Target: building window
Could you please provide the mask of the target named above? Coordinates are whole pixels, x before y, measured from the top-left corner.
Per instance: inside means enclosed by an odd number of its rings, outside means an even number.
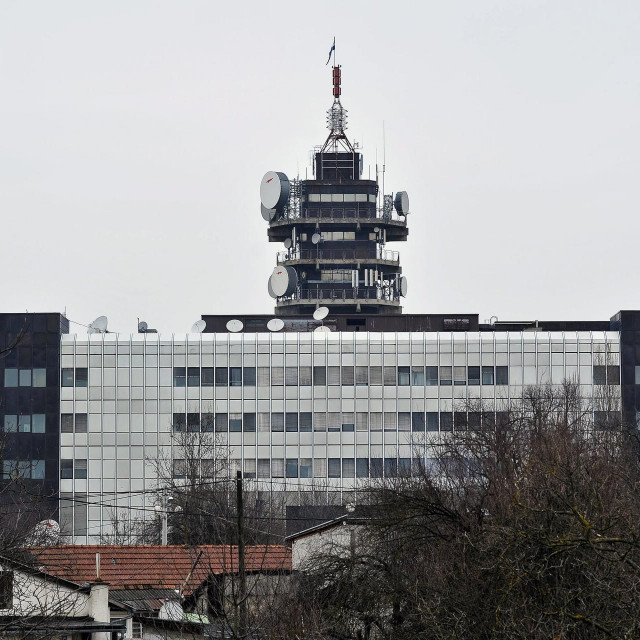
[[[271,386],[284,386],[284,367],[273,367],[271,373]]]
[[[2,463],[2,479],[13,479],[17,478],[28,479],[44,479],[45,475],[45,460],[11,460],[5,459]]]
[[[237,433],[242,432],[242,413],[229,413],[229,433]]]
[[[13,609],[13,572],[9,571],[0,571],[0,609],[4,610]]]
[[[255,412],[245,412],[243,415],[243,432],[256,432],[256,416]]]
[[[270,461],[267,457],[263,459],[258,459],[257,464],[257,478],[270,478]]]
[[[33,387],[46,387],[46,369],[42,368],[33,369],[32,382]]]
[[[410,386],[411,380],[410,367],[406,366],[398,366],[398,386]]]
[[[294,458],[295,459],[286,459],[286,478],[298,478],[298,460]]]
[[[509,385],[508,376],[508,366],[496,366],[496,385]]]
[[[73,414],[67,414],[61,414],[61,433],[73,433]]]
[[[76,459],[74,466],[74,475],[75,479],[87,479],[87,459]]]
[[[228,413],[215,413],[215,432],[228,432]]]
[[[73,479],[73,460],[69,459],[60,459],[60,475],[61,479]]]
[[[31,415],[20,415],[18,418],[18,432],[23,433],[27,433],[31,432]]]
[[[173,372],[173,387],[185,387],[186,383],[186,367],[174,367]]]
[[[298,413],[286,413],[285,418],[285,428],[287,432],[298,432]]]
[[[271,414],[271,432],[280,432],[284,431],[284,413],[280,412],[276,412]]]
[[[369,384],[373,386],[382,386],[382,366],[369,366]]]
[[[214,432],[215,418],[213,413],[203,413],[201,420],[201,431],[209,433]]]
[[[172,465],[172,474],[174,479],[182,479],[186,478],[186,461],[183,459],[174,459]]]
[[[244,386],[256,386],[256,367],[243,367],[243,382]]]
[[[369,382],[369,371],[367,366],[355,366],[355,382],[356,386],[367,386]]]
[[[75,368],[75,387],[88,387],[88,368]]]
[[[384,384],[386,386],[397,386],[397,377],[396,375],[397,371],[395,366],[383,366]]]
[[[494,385],[494,366],[482,366],[482,385]]]
[[[338,366],[327,366],[327,384],[330,386],[340,386],[341,382],[341,368]]]
[[[14,414],[5,414],[4,419],[4,431],[8,433],[13,432],[17,432],[18,428],[18,416]]]
[[[384,458],[384,473],[385,477],[397,477],[397,459],[393,458]]]
[[[283,478],[285,469],[284,468],[284,459],[274,458],[272,461],[272,477],[277,478]]]
[[[425,432],[425,414],[420,412],[421,413],[411,413],[411,427],[412,431],[419,432]]]
[[[299,432],[311,432],[313,423],[312,418],[312,412],[301,412],[299,416]]]
[[[228,386],[228,371],[227,367],[215,367],[215,387],[224,387]]]
[[[411,379],[412,377],[411,384],[414,386],[425,386],[425,374],[424,367],[421,366],[417,367],[415,366],[411,368]]]
[[[353,386],[355,381],[354,380],[354,366],[342,366],[341,371],[341,380],[342,386]]]
[[[440,378],[440,385],[445,386],[452,386],[452,366],[440,366],[439,370]]]
[[[425,366],[425,382],[426,386],[438,386],[438,366]]]
[[[328,478],[341,478],[341,458],[328,458]]]
[[[45,433],[46,429],[46,418],[45,414],[33,414],[31,417],[31,429],[33,433]],[[85,433],[86,431],[86,414],[78,414],[80,415],[84,415],[85,419],[84,428]]]
[[[468,384],[474,386],[480,385],[480,366],[468,366]]]
[[[441,431],[449,432],[453,431],[453,412],[442,412],[440,415],[440,427]]]
[[[61,374],[61,387],[70,387],[74,386],[74,372],[73,368],[63,368]],[[13,385],[16,386],[18,385]]]
[[[299,475],[302,478],[308,478],[312,477],[312,459],[308,458],[300,458]]]
[[[298,371],[297,367],[291,366],[287,366],[285,369],[285,382],[286,386],[298,386]]]
[[[454,366],[454,385],[461,386],[466,385],[467,381],[467,368],[464,366]]]
[[[436,432],[439,430],[438,412],[426,412],[426,423],[427,431]]]
[[[301,366],[299,370],[299,382],[300,386],[311,386],[312,382],[312,366]]]
[[[328,418],[327,427],[329,432],[339,432],[341,429],[341,414],[338,412],[328,412]]]
[[[229,380],[230,386],[235,387],[242,386],[242,367],[230,367],[229,372]]]
[[[187,413],[187,432],[200,432],[200,417],[198,413]]]
[[[350,458],[343,458],[342,461],[342,477],[349,478],[355,478],[355,460]]]
[[[173,413],[173,432],[184,432],[186,429],[186,419],[185,414],[181,413]]]
[[[257,378],[258,386],[265,387],[270,386],[270,371],[269,367],[258,367]]]
[[[18,387],[18,369],[14,368],[6,368],[4,374],[4,387]]]
[[[326,366],[313,366],[313,382],[314,386],[326,386]]]
[[[19,387],[28,387],[32,386],[32,374],[31,369],[19,369]]]
[[[366,458],[356,458],[356,477],[361,478],[365,478],[369,477],[369,460]]]
[[[214,367],[202,367],[201,372],[201,385],[204,387],[210,387],[214,386]]]
[[[188,367],[187,372],[187,385],[190,387],[196,387],[200,386],[200,369],[197,367]]]

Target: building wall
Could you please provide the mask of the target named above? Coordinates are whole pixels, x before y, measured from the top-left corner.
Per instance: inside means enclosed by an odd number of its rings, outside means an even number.
[[[163,454],[172,455],[174,428],[184,420],[188,428],[213,429],[213,437],[231,447],[231,456],[248,477],[256,477],[262,485],[293,492],[322,484],[330,492],[354,487],[358,473],[394,473],[415,456],[414,444],[426,431],[451,430],[454,406],[478,398],[500,410],[501,403],[520,396],[525,385],[576,379],[587,397],[594,392],[594,364],[609,364],[612,380],[619,365],[619,332],[385,333],[189,334],[164,338],[155,334],[62,336],[61,380],[77,382],[60,388],[61,435],[60,454],[63,476],[60,481],[63,528],[74,533],[76,542],[96,541],[100,533],[109,531],[114,507],[138,517],[153,509],[157,498],[153,461]],[[244,367],[242,384],[216,384],[216,371],[232,377]],[[314,375],[325,369],[326,381],[315,385]],[[436,367],[438,380],[425,379]]]

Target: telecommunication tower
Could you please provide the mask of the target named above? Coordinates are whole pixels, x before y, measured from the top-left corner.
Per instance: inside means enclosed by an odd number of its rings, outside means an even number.
[[[324,144],[313,151],[313,179],[289,179],[285,173],[270,171],[263,177],[260,189],[262,216],[269,224],[268,232],[269,242],[282,242],[285,249],[277,254],[277,264],[268,281],[268,292],[276,301],[275,314],[281,316],[310,314],[316,307],[327,306],[332,314],[400,314],[402,310],[400,299],[407,294],[407,279],[402,274],[398,252],[387,249],[387,242],[406,241],[408,234],[407,219],[409,200],[405,191],[385,195],[377,180],[362,179],[363,159],[358,147],[350,142],[345,132],[347,128],[347,111],[341,104],[341,66],[332,66],[333,103],[327,113],[328,136]]]

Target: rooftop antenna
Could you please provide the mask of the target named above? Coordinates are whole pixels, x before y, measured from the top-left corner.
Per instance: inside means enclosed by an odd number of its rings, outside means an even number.
[[[386,162],[386,143],[385,124],[384,119],[382,124],[383,134],[383,157],[382,180],[382,188],[383,200],[384,202],[385,188],[385,184]]]
[[[92,322],[88,326],[88,334],[103,333],[107,333],[108,320],[107,316],[99,316]]]

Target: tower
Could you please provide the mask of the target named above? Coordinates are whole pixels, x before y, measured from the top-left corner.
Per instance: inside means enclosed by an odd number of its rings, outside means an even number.
[[[362,179],[362,153],[347,138],[347,111],[341,104],[341,66],[332,66],[333,103],[327,114],[328,137],[323,145],[315,149],[313,155],[313,179],[290,179],[282,172],[266,172],[260,187],[262,217],[269,223],[268,241],[284,243],[284,250],[277,253],[277,265],[268,281],[269,294],[276,300],[275,313],[280,316],[309,315],[319,306],[327,306],[332,314],[402,314],[400,299],[407,294],[407,280],[402,274],[398,252],[387,249],[387,242],[405,241],[408,235],[407,218],[409,203],[407,192],[385,195],[377,180]]]

